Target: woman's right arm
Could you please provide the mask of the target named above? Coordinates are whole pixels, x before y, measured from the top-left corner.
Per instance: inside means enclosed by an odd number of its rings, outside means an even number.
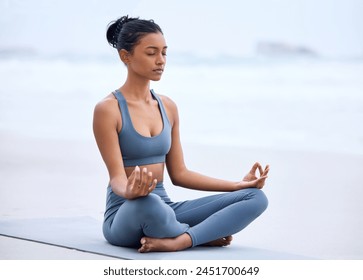
[[[137,165],[128,179],[125,172],[118,137],[118,132],[122,126],[122,122],[116,99],[111,98],[107,98],[97,104],[94,111],[93,126],[94,135],[99,149],[108,171],[110,179],[110,184],[114,193],[127,199],[133,199],[142,196],[148,195],[156,186],[156,181],[152,179],[152,172],[147,173],[146,169],[141,170]]]

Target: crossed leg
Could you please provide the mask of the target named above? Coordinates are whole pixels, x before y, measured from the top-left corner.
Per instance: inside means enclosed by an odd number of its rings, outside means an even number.
[[[232,240],[232,234],[236,233],[242,230],[262,213],[267,207],[268,202],[266,197],[261,190],[252,188],[237,191],[209,196],[193,200],[168,204],[175,210],[176,217],[179,222],[189,224],[190,228],[184,233],[176,237],[170,238],[141,237],[139,252],[162,251],[173,251],[182,250],[194,246],[202,245],[215,246],[226,246],[230,244]]]

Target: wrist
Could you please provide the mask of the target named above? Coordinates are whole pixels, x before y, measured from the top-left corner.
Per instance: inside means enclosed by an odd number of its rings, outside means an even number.
[[[237,190],[244,189],[250,187],[250,183],[247,181],[242,181],[244,180],[237,182]]]
[[[110,183],[109,183],[113,192],[117,195],[122,197],[127,198],[126,190],[127,180],[126,182],[120,177],[114,177],[110,179]]]
[[[240,182],[235,182],[233,186],[233,191],[239,190],[244,188],[243,183],[242,185],[242,181],[238,181]]]

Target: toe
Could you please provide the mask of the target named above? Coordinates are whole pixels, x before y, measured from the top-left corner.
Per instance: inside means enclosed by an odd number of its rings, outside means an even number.
[[[147,252],[147,241],[145,237],[143,237],[143,239],[142,237],[140,241],[141,245],[141,246],[138,250],[138,252],[143,253],[143,252]]]

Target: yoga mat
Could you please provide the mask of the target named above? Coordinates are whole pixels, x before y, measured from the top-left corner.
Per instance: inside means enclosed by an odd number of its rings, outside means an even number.
[[[106,242],[102,234],[102,222],[90,217],[67,217],[63,218],[59,217],[54,218],[28,219],[0,220],[0,235],[66,248],[96,254],[122,259],[147,260],[163,259],[168,260],[178,259],[181,260],[192,260],[196,259],[207,260],[230,259],[239,260],[261,260],[312,259],[307,257],[286,253],[248,247],[244,247],[234,244],[227,247],[197,247],[178,252],[154,252],[141,254],[135,249],[114,246]]]

